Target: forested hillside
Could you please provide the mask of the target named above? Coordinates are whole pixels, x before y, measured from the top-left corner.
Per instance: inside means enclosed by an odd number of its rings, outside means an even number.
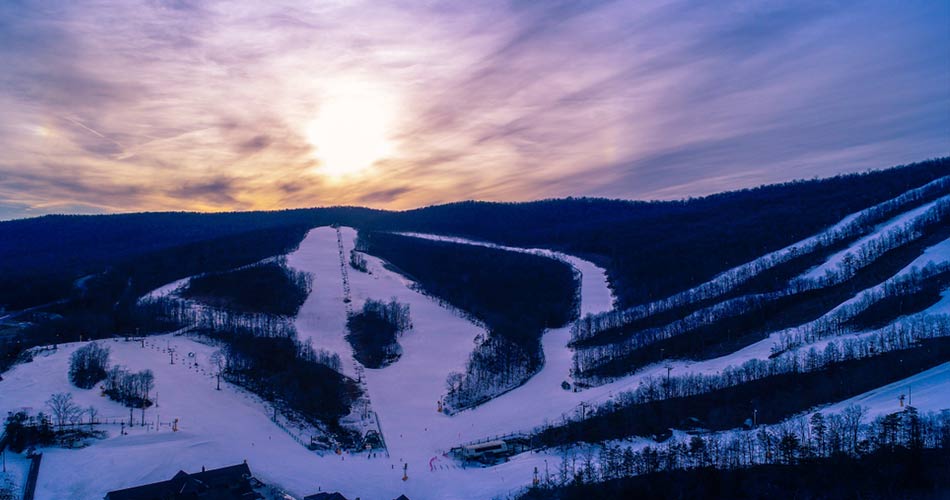
[[[359,208],[333,208],[329,209],[207,214],[177,212],[86,216],[55,216],[0,222],[0,305],[15,310],[67,297],[73,289],[74,281],[86,276],[114,269],[139,295],[171,281],[203,272],[222,271],[285,252],[299,243],[308,228],[337,222],[360,223],[371,219],[377,212]]]
[[[55,371],[77,398],[98,403],[94,370],[65,379],[67,355],[100,338],[124,364],[147,363],[160,377],[163,415],[184,411],[186,425],[201,425],[215,444],[240,442],[252,427],[250,449],[280,446],[282,456],[305,451],[294,464],[327,459],[349,473],[374,471],[374,481],[400,473],[387,459],[400,458],[412,475],[427,462],[433,477],[469,478],[474,499],[486,478],[509,478],[489,487],[493,493],[566,498],[651,492],[659,496],[710,493],[704,481],[789,480],[791,464],[808,477],[799,491],[809,495],[822,487],[821,466],[850,474],[870,463],[945,456],[950,417],[946,409],[950,352],[950,160],[939,160],[880,172],[792,183],[675,202],[568,199],[516,204],[463,203],[403,212],[385,212],[354,208],[319,208],[279,212],[48,217],[0,224],[0,365],[7,409],[42,405],[31,388]],[[247,417],[247,428],[227,427],[206,400]],[[872,491],[908,491],[906,482],[883,480]],[[643,490],[653,478],[681,480],[684,484]],[[739,495],[762,492],[740,484],[721,490]],[[122,408],[140,405],[144,424],[149,404],[132,398]],[[533,476],[535,489],[516,490]]]
[[[886,170],[766,186],[680,201],[652,202],[573,198],[522,203],[463,202],[403,212],[380,220],[388,229],[450,234],[515,246],[549,247],[587,258],[605,266],[623,307],[658,299],[709,279],[717,273],[797,241],[837,222],[843,217],[950,174],[950,159],[944,158]]]
[[[362,232],[357,245],[358,249],[386,260],[416,282],[427,293],[461,310],[487,325],[490,334],[475,349],[464,374],[450,374],[448,403],[457,409],[477,404],[497,393],[517,386],[538,369],[543,360],[540,340],[545,328],[560,327],[578,316],[578,285],[574,271],[569,265],[553,259],[491,248],[422,239],[377,232]]]

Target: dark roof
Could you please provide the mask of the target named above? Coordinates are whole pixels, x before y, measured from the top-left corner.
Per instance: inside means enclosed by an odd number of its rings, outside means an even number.
[[[343,495],[337,492],[330,493],[326,492],[321,492],[323,493],[319,493],[305,497],[304,496],[304,500],[348,500]]]
[[[251,473],[247,463],[189,474],[181,470],[170,480],[110,492],[106,495],[105,500],[181,500],[201,498],[203,500],[237,500],[254,499],[259,497],[251,487],[249,480]]]
[[[321,492],[323,493],[319,493],[305,497],[304,496],[304,500],[348,500],[343,495],[337,492],[330,493],[326,492]]]
[[[409,500],[408,497],[407,497],[403,494],[396,498],[395,500]]]

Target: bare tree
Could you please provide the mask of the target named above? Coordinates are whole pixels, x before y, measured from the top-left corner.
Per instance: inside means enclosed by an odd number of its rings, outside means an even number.
[[[86,412],[88,416],[89,420],[90,430],[93,425],[97,423],[96,420],[98,416],[98,411],[95,407],[90,405],[87,409]]]
[[[150,370],[142,370],[138,375],[141,393],[141,405],[142,425],[145,426],[145,411],[150,391],[154,388],[154,373]]]
[[[849,437],[850,450],[852,453],[857,450],[859,433],[862,421],[866,413],[866,409],[859,405],[852,405],[847,407],[842,411],[841,415],[844,421],[846,435]]]
[[[77,404],[73,401],[72,394],[68,393],[55,393],[47,400],[46,404],[50,409],[54,419],[59,427],[63,427],[69,422],[75,419],[77,414],[81,415],[81,410]]]
[[[91,388],[102,379],[106,378],[108,369],[109,359],[109,348],[101,346],[94,342],[76,350],[72,355],[70,361],[69,377],[72,383],[78,387],[86,389]]]
[[[210,358],[210,362],[214,370],[217,381],[217,390],[220,390],[220,385],[221,377],[223,373],[226,362],[224,354],[221,350],[217,350],[212,354]]]

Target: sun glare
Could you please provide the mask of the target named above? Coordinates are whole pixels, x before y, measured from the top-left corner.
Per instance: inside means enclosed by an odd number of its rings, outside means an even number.
[[[328,92],[320,107],[317,118],[310,126],[307,132],[309,142],[314,146],[316,155],[320,162],[319,171],[328,177],[338,179],[361,173],[378,161],[389,155],[393,148],[390,138],[395,109],[393,97],[383,89],[367,85],[349,83],[340,85]]]

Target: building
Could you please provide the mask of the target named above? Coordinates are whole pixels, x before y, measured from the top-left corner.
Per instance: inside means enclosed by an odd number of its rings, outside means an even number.
[[[462,457],[469,460],[474,460],[504,456],[508,451],[507,443],[503,440],[497,440],[478,444],[466,446],[462,448]]]
[[[263,498],[254,490],[254,486],[261,484],[254,479],[246,462],[242,464],[217,469],[207,470],[191,474],[181,471],[169,480],[106,493],[105,500],[253,500]]]
[[[341,494],[337,492],[330,493],[326,492],[323,492],[312,495],[304,497],[304,500],[349,500]],[[396,500],[410,500],[404,495],[400,495]]]
[[[343,495],[337,492],[330,493],[324,492],[304,497],[304,500],[348,500]]]

